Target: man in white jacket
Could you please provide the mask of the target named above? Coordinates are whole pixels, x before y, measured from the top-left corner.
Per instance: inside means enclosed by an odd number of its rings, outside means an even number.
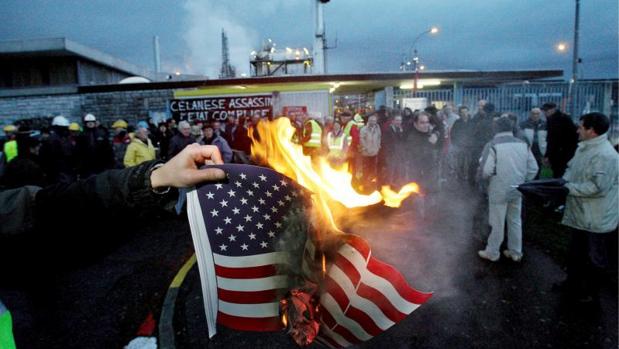
[[[489,180],[488,192],[489,208],[489,222],[492,229],[485,249],[477,252],[480,257],[494,262],[501,258],[499,250],[504,238],[505,223],[507,220],[508,240],[508,248],[502,254],[516,262],[521,261],[522,255],[521,196],[516,187],[526,181],[533,179],[537,173],[538,167],[535,159],[526,142],[514,137],[512,121],[506,117],[500,117],[493,123],[496,133],[493,139],[485,145],[480,162],[483,177]]]
[[[568,226],[572,235],[570,243],[566,281],[554,288],[564,290],[581,302],[590,302],[597,294],[600,282],[609,263],[610,248],[616,235],[619,222],[619,156],[608,140],[609,118],[600,113],[591,113],[581,116],[578,131],[580,141],[574,156],[568,163],[568,167],[563,177],[567,182],[565,186],[568,191],[562,224]]]

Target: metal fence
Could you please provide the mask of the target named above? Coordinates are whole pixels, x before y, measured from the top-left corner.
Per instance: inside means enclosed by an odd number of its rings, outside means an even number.
[[[570,111],[568,100],[570,84],[563,82],[534,82],[536,83],[506,84],[493,87],[466,87],[461,90],[461,100],[455,101],[453,88],[426,89],[417,91],[414,95],[412,90],[394,89],[394,100],[412,97],[426,97],[429,104],[436,104],[451,103],[468,106],[470,110],[475,111],[479,100],[484,99],[494,104],[497,110],[503,112],[515,112],[521,119],[525,118],[532,107],[539,106],[547,102],[555,102],[563,111]],[[575,103],[575,116],[592,111],[599,111],[616,118],[616,104],[617,100],[616,91],[617,81],[601,81],[599,82],[580,82],[575,86],[573,96]]]

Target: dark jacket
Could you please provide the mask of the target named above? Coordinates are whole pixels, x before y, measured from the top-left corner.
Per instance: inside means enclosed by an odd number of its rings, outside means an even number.
[[[170,140],[169,148],[167,158],[170,159],[183,150],[186,146],[195,142],[195,138],[191,136],[186,137],[180,132],[174,136]]]
[[[470,117],[466,122],[461,118],[456,120],[452,127],[450,135],[451,139],[451,144],[456,147],[462,149],[469,149],[473,147],[475,143],[474,135],[475,131],[475,125],[474,121]]]
[[[77,140],[76,148],[78,173],[82,178],[86,178],[91,175],[99,173],[103,171],[114,167],[114,155],[112,146],[108,138],[108,134],[104,129],[98,128],[90,129],[86,128]]]
[[[548,159],[554,172],[554,177],[560,177],[564,172],[568,161],[573,157],[577,147],[578,141],[577,127],[569,116],[557,110],[554,114],[547,118],[547,147],[545,155]]]
[[[434,180],[437,174],[436,172],[435,159],[436,154],[435,150],[438,149],[439,142],[433,144],[429,142],[429,138],[433,133],[440,137],[438,132],[434,132],[422,133],[414,127],[408,133],[406,144],[406,148],[408,160],[407,163],[407,179],[417,182],[425,189],[434,188]]]
[[[74,264],[73,257],[90,258],[110,240],[118,230],[114,223],[134,221],[136,212],[159,207],[172,207],[178,194],[175,189],[164,195],[154,193],[150,186],[150,172],[157,161],[150,161],[131,168],[106,171],[94,176],[68,184],[56,184],[42,188],[31,186],[7,190],[0,190],[0,265],[17,267],[15,261],[23,260],[27,256],[35,271],[42,273],[48,266],[50,270],[65,260]]]

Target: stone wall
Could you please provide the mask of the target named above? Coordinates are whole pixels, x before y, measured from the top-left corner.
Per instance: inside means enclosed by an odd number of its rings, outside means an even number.
[[[115,120],[121,118],[134,125],[138,120],[146,120],[149,116],[149,112],[168,112],[167,102],[173,98],[173,89],[163,90],[128,91],[40,96],[16,97],[6,97],[0,98],[0,125],[10,123],[24,119],[34,119],[51,117],[62,114],[72,121],[80,121],[82,116],[88,113],[94,114],[104,125],[108,126]]]

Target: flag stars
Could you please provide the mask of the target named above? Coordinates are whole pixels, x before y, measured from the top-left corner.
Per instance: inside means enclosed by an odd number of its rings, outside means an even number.
[[[247,177],[248,176],[244,173],[241,173],[240,175],[241,179],[245,180]]]
[[[230,190],[227,192],[230,197],[235,197],[235,194],[236,192],[232,190]]]
[[[221,206],[223,207],[227,207],[228,203],[226,200],[222,200],[220,203]]]
[[[250,240],[255,240],[256,238],[256,234],[252,233],[251,232],[248,236]]]
[[[220,250],[222,251],[226,251],[227,249],[227,245],[223,244],[219,245]]]
[[[258,212],[259,211],[258,207],[254,206],[251,207],[253,208],[251,208],[254,213]]]
[[[266,191],[265,194],[266,196],[270,198],[271,196],[272,198],[272,193],[270,191]]]
[[[206,194],[207,198],[208,199],[214,199],[214,193],[210,192],[209,192]]]
[[[257,223],[256,226],[258,229],[263,229],[263,224],[261,223]]]
[[[216,189],[218,190],[223,188],[223,184],[219,183],[217,184],[215,184]]]
[[[281,228],[282,227],[282,223],[278,222],[275,223],[276,228]]]
[[[231,224],[232,220],[231,218],[227,217],[226,216],[224,220],[225,224]]]
[[[279,210],[275,207],[272,207],[271,210],[273,213],[277,213],[278,211]]]
[[[257,182],[253,182],[252,185],[254,188],[259,189],[259,184]]]
[[[244,243],[244,244],[241,245],[241,249],[245,251],[249,250],[248,249],[248,245]]]
[[[260,245],[262,248],[266,248],[268,247],[268,243],[264,241],[263,240],[260,244]]]
[[[223,231],[223,229],[219,227],[218,227],[215,229],[216,235],[222,235]]]
[[[267,178],[267,177],[262,174],[259,176],[259,177],[261,181],[266,182]]]
[[[240,209],[239,209],[236,207],[232,210],[235,215],[240,213]]]
[[[283,202],[285,201],[279,200],[278,201],[278,205],[280,206],[284,206],[285,203]]]
[[[264,214],[263,217],[265,220],[270,220],[271,216],[268,214]]]
[[[244,226],[239,224],[240,225],[237,225],[236,229],[238,229],[236,230],[240,232],[244,231]]]
[[[290,195],[287,195],[283,198],[287,201],[290,201],[292,199]]]
[[[236,180],[235,185],[240,188],[241,186],[242,188],[242,183],[238,181],[237,182]]]
[[[252,217],[248,215],[247,214],[244,218],[246,222],[250,222],[252,221]]]
[[[232,234],[227,238],[231,241],[229,242],[233,242],[236,241],[236,236],[233,234]]]
[[[280,183],[282,187],[286,187],[287,185],[286,181],[282,179],[281,178]]]
[[[269,237],[274,238],[275,236],[275,232],[271,231],[269,231],[268,234]]]
[[[218,211],[214,209],[210,211],[210,212],[212,216],[213,217],[218,216]]]
[[[249,196],[253,196],[254,194],[255,193],[251,190],[247,190],[246,192],[248,195]]]
[[[272,190],[279,191],[280,187],[276,184],[275,184],[271,187],[274,189]]]
[[[261,198],[258,200],[261,205],[264,205],[266,203],[264,199]]]
[[[245,198],[241,198],[240,202],[242,203],[240,204],[246,205],[248,202],[249,201]]]

